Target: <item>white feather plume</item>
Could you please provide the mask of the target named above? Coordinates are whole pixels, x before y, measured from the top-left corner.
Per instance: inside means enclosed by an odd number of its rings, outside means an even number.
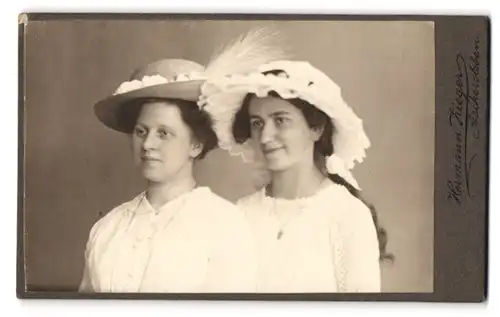
[[[207,65],[205,75],[210,78],[222,77],[230,74],[250,72],[260,65],[277,60],[286,59],[290,56],[286,53],[286,49],[281,43],[281,38],[280,33],[268,27],[253,29],[233,41],[214,54]]]

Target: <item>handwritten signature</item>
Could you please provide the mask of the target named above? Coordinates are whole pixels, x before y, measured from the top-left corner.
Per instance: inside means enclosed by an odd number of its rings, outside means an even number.
[[[474,52],[466,59],[460,52],[456,57],[456,62],[457,72],[455,76],[456,82],[455,97],[449,109],[449,124],[454,130],[454,174],[453,178],[448,180],[448,200],[454,201],[461,204],[465,192],[469,198],[472,196],[470,182],[472,166],[476,157],[476,153],[471,153],[469,147],[471,139],[479,139],[480,133],[478,124],[479,116],[479,88],[480,82],[479,78],[480,54],[479,52],[480,42],[478,38],[474,42]]]

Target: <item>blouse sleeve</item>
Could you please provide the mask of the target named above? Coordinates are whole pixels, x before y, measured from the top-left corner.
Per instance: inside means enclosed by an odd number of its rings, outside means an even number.
[[[79,287],[79,292],[93,292],[90,280],[89,272],[88,263],[87,259],[85,259],[85,264],[83,274]]]
[[[226,218],[218,235],[216,251],[210,261],[210,266],[208,279],[207,292],[228,293],[255,293],[257,289],[257,263],[255,242],[249,225],[244,217],[244,213],[235,208],[230,208],[230,212],[226,214]]]
[[[85,260],[83,274],[79,287],[79,292],[93,292],[92,287],[90,279],[89,270],[89,263],[88,259],[89,257],[88,255],[90,251],[90,238],[86,245],[85,255],[84,260]]]
[[[94,292],[92,285],[91,278],[90,270],[91,272],[90,263],[90,254],[91,254],[94,242],[99,225],[101,222],[102,218],[96,222],[92,227],[89,234],[84,254],[84,268],[82,278],[79,287],[79,292]]]
[[[340,219],[336,223],[335,233],[332,238],[332,242],[334,250],[334,258],[339,292],[345,292],[352,293],[356,292],[375,293],[381,291],[381,276],[379,258],[379,250],[378,239],[375,226],[369,208],[360,201],[357,200],[352,203],[350,208],[340,215]]]

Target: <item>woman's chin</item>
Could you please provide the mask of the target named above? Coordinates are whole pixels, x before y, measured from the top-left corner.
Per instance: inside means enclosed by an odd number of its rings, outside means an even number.
[[[282,172],[290,168],[290,164],[281,160],[268,160],[267,163],[267,169],[272,172]]]
[[[143,171],[142,175],[145,180],[151,183],[160,183],[164,182],[164,177],[163,177],[157,173],[156,173],[149,171]]]

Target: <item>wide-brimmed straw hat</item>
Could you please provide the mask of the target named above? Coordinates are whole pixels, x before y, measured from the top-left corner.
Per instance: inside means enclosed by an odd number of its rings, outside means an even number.
[[[94,107],[95,113],[102,123],[111,128],[118,131],[128,133],[130,128],[120,115],[122,108],[134,100],[145,98],[176,99],[197,102],[201,90],[201,86],[204,82],[202,75],[206,67],[192,61],[180,59],[163,59],[149,64],[135,71],[129,80],[122,83],[115,91],[112,95],[96,103]]]
[[[124,108],[135,100],[146,98],[175,99],[198,102],[201,94],[201,86],[209,79],[215,80],[233,73],[250,72],[263,63],[284,58],[285,54],[284,50],[275,43],[278,33],[267,28],[253,29],[227,45],[213,55],[206,67],[193,61],[182,59],[163,59],[150,63],[135,70],[128,80],[121,83],[112,95],[97,102],[94,106],[95,115],[106,126],[118,132],[130,133],[130,123],[125,121],[121,114]]]
[[[334,128],[332,139],[334,153],[326,159],[326,167],[328,172],[332,174],[338,174],[346,179],[354,186],[359,188],[350,171],[356,163],[361,163],[365,157],[365,152],[370,146],[370,142],[364,130],[362,121],[345,101],[342,96],[340,87],[329,77],[306,61],[281,60],[264,63],[253,72],[242,74],[234,74],[206,82],[202,88],[202,95],[200,103],[205,106],[205,110],[214,117],[216,131],[219,141],[219,147],[223,148],[236,155],[240,154],[241,147],[235,141],[232,130],[236,113],[241,109],[243,101],[247,94],[251,93],[259,97],[267,97],[271,91],[275,92],[284,99],[291,99],[298,98],[306,101],[325,113],[332,121]]]

